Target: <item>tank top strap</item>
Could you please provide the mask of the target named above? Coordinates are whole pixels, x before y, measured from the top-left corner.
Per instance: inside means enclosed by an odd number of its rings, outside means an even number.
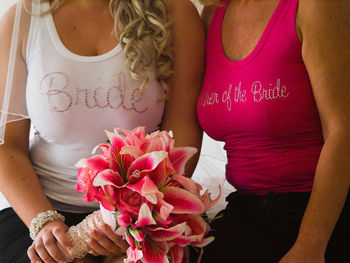
[[[207,56],[216,55],[215,53],[221,50],[221,35],[222,23],[225,13],[227,7],[229,3],[229,1],[222,1],[216,8],[212,19],[208,29],[207,36],[206,45],[207,43],[207,50],[210,50],[210,52],[206,54]]]
[[[50,8],[50,6],[49,2],[42,2],[44,3],[32,1],[32,8],[31,13],[32,13],[30,21],[30,28],[29,30],[27,43],[26,50],[27,61],[29,61],[37,41],[38,36],[44,29],[48,34],[48,30],[45,21],[44,17],[46,13]]]
[[[288,0],[286,3],[286,8],[282,11],[281,18],[283,20],[282,23],[286,25],[288,37],[290,41],[296,48],[300,48],[301,47],[301,43],[298,37],[296,30],[296,20],[299,2],[299,0]]]
[[[41,11],[41,9],[42,3],[38,2],[34,2],[33,0],[32,5],[32,13],[34,18],[37,18]]]
[[[220,3],[216,8],[212,19],[210,25],[209,30],[211,29],[215,31],[216,32],[220,32],[220,30],[225,13],[228,5],[230,1],[226,1],[224,2],[220,2]]]

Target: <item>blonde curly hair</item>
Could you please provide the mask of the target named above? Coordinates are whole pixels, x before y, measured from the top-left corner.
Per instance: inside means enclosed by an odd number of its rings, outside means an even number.
[[[157,80],[165,91],[165,99],[169,92],[168,81],[173,71],[173,36],[171,28],[171,21],[168,14],[168,0],[109,0],[109,8],[115,24],[115,32],[123,49],[126,65],[130,72],[132,78],[141,82],[140,90],[142,94],[146,87],[149,80],[145,72],[149,71],[154,73]],[[58,7],[63,2],[60,0],[30,0],[30,2],[51,2],[51,9],[44,12],[49,12]],[[23,5],[29,13],[27,4]],[[26,3],[29,0],[21,0]]]
[[[157,80],[161,84],[167,94],[169,91],[167,81],[171,75],[173,67],[173,38],[171,28],[171,22],[168,15],[168,0],[110,0],[110,9],[115,21],[115,28],[126,58],[126,64],[130,71],[133,78],[142,81],[141,93],[146,86],[148,79],[142,73],[144,70],[149,71],[155,71]]]

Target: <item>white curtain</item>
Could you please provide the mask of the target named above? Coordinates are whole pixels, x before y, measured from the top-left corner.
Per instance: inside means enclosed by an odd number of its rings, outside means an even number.
[[[215,141],[205,134],[204,134],[201,152],[199,161],[195,171],[192,177],[194,180],[210,191],[212,198],[216,198],[219,192],[219,184],[222,188],[222,194],[220,199],[216,206],[211,209],[208,214],[211,216],[215,215],[218,211],[222,210],[226,205],[225,197],[230,193],[236,190],[225,180],[225,166],[227,162],[226,154],[223,149],[224,143]]]

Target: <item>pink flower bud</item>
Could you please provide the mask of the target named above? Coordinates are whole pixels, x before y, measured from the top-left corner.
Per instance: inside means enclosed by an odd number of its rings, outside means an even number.
[[[131,216],[125,213],[122,213],[122,214],[118,216],[117,221],[118,219],[118,224],[121,226],[125,227],[125,228],[129,226],[132,222],[132,220]]]

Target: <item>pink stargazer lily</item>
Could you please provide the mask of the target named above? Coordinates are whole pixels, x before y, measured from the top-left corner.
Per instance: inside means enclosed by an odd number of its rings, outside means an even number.
[[[148,227],[147,232],[152,239],[156,241],[171,241],[179,237],[185,232],[186,228],[186,222],[183,222],[183,223],[175,225],[176,226],[166,229],[161,227],[153,228],[149,228]]]
[[[204,206],[200,199],[195,195],[190,192],[183,189],[171,186],[167,186],[169,187],[165,187],[163,191],[164,195],[164,200],[168,203],[174,207],[172,211],[172,213],[177,214],[182,214],[186,213],[191,214],[200,214],[204,212]]]
[[[140,179],[148,173],[157,168],[158,165],[167,157],[167,153],[163,151],[156,151],[158,152],[153,152],[145,154],[137,159],[133,162],[130,165],[127,171],[127,176],[129,183],[133,184],[140,180]]]

